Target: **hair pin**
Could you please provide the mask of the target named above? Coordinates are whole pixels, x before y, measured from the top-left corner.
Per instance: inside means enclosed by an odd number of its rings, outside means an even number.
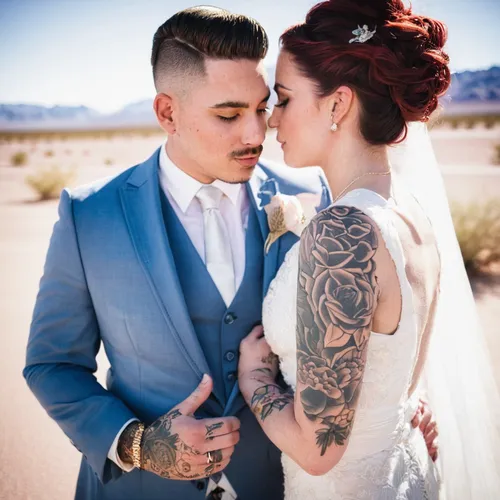
[[[359,27],[351,32],[356,36],[350,40],[349,39],[349,43],[364,43],[372,38],[376,32],[376,25],[373,31],[370,31],[367,25],[363,25],[363,27],[357,26]]]

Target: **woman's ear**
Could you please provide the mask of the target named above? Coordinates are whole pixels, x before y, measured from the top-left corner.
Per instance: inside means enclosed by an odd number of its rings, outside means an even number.
[[[162,93],[158,93],[154,101],[153,106],[158,122],[163,130],[168,134],[171,135],[175,134],[176,130],[176,126],[174,116],[174,110],[173,101],[172,97],[166,94]]]
[[[354,95],[353,91],[348,86],[341,86],[328,98],[328,102],[327,104],[330,115],[331,123],[340,126],[342,121],[347,115],[352,107]]]

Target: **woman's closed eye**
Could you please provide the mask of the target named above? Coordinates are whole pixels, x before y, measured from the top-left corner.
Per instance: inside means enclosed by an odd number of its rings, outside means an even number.
[[[275,103],[275,107],[282,108],[286,107],[289,101],[289,98],[286,98],[280,101],[276,104]]]

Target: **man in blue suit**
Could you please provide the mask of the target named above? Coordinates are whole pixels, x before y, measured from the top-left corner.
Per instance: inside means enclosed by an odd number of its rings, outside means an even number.
[[[279,451],[269,442],[241,397],[236,380],[239,343],[261,319],[262,300],[288,249],[298,240],[289,232],[263,252],[269,229],[263,205],[271,193],[315,193],[323,200],[318,209],[330,203],[328,189],[316,170],[297,171],[259,161],[266,130],[266,106],[269,95],[262,62],[267,50],[267,35],[256,21],[215,8],[202,7],[180,11],[159,28],[153,41],[152,64],[157,95],[154,103],[155,115],[169,139],[150,158],[115,177],[73,190],[63,191],[33,316],[24,375],[35,396],[83,455],[76,493],[77,500],[132,500],[224,498],[275,500],[283,497],[282,474]],[[96,355],[102,342],[110,362],[106,390],[95,380]]]

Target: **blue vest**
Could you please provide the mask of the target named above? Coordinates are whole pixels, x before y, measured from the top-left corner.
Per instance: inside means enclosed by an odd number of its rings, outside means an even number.
[[[220,404],[225,404],[236,381],[239,347],[241,341],[255,325],[261,322],[262,304],[264,246],[256,214],[253,209],[249,209],[249,216],[245,247],[245,269],[242,282],[231,304],[227,308],[205,265],[167,199],[162,192],[162,209],[173,256],[190,318],[212,374],[217,393],[225,398]]]
[[[162,190],[160,192],[163,215],[175,264],[189,315],[202,348],[219,394],[224,395],[225,401],[220,401],[220,415],[234,387],[236,380],[240,342],[262,318],[264,251],[264,244],[257,217],[252,206],[250,207],[245,246],[245,269],[242,282],[231,304],[227,307],[193,244]],[[233,486],[239,493],[239,498],[260,498],[264,500],[278,500],[283,498],[283,479],[280,453],[263,432],[252,413],[239,395],[237,416],[241,422],[240,440],[225,473]],[[212,413],[218,407],[209,400],[201,408],[198,416],[217,416]],[[246,473],[250,467],[262,480],[249,485]]]

